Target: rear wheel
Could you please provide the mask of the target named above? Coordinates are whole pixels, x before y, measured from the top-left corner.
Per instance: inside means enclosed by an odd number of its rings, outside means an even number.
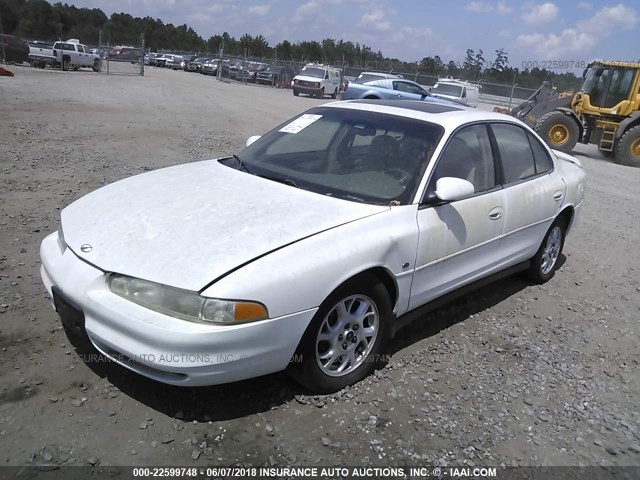
[[[563,152],[570,152],[575,146],[579,137],[579,128],[575,120],[570,117],[562,111],[553,111],[546,114],[539,119],[535,126],[535,130],[547,144],[553,149]]]
[[[529,272],[530,279],[536,283],[542,284],[548,281],[554,276],[558,262],[564,243],[566,228],[564,219],[557,219],[550,228],[536,254],[531,261],[531,266]]]
[[[298,349],[302,362],[290,364],[288,372],[300,383],[311,391],[322,393],[334,392],[361,380],[373,372],[376,367],[384,364],[383,350],[387,340],[392,316],[392,306],[388,293],[382,283],[373,277],[359,277],[348,281],[336,290],[323,302],[304,335]]]
[[[100,60],[96,60],[94,63],[92,68],[94,72],[100,72],[101,67],[100,62]]]
[[[619,140],[616,147],[615,155],[619,163],[629,166],[640,168],[640,124],[626,131]]]
[[[336,99],[337,97],[338,92],[338,88],[336,86],[336,89],[334,91],[331,95],[331,97],[332,99]]]

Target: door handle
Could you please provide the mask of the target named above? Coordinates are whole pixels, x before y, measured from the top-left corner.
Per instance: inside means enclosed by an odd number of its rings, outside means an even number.
[[[562,191],[558,191],[554,193],[553,198],[556,201],[558,201],[562,199],[564,195]]]
[[[492,220],[497,220],[501,218],[503,213],[502,208],[498,207],[496,207],[489,211],[489,218]]]

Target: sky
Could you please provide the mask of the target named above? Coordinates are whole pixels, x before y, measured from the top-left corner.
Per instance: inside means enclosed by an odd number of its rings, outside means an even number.
[[[483,50],[485,59],[490,62],[495,59],[495,50],[502,48],[507,52],[510,66],[521,68],[556,61],[563,62],[558,70],[567,69],[575,70],[575,62],[589,62],[596,59],[636,61],[640,60],[640,0],[590,1],[440,0],[128,0],[62,0],[78,7],[101,8],[107,15],[123,12],[136,16],[150,16],[175,25],[187,24],[205,39],[225,31],[238,39],[243,33],[262,34],[272,47],[284,39],[294,42],[331,38],[363,43],[386,56],[406,61],[418,61],[427,56],[440,56],[443,61],[463,62],[467,48]]]

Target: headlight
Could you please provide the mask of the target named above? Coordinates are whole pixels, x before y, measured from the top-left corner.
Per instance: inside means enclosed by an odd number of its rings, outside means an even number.
[[[226,300],[204,297],[195,292],[171,287],[153,282],[117,274],[110,274],[107,278],[107,286],[110,291],[124,298],[147,308],[185,320],[204,323],[227,324],[225,325],[268,319],[268,313],[265,306],[256,302]]]

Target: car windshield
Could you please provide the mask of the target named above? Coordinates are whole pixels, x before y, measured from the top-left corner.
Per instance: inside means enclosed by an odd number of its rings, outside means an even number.
[[[412,201],[421,177],[444,130],[439,125],[402,117],[367,111],[326,107],[319,107],[310,110],[266,134],[233,158],[221,160],[223,164],[246,172],[317,193],[363,203],[390,205],[406,204]]]
[[[317,68],[304,68],[300,73],[301,75],[320,78],[324,78],[325,76],[325,72],[323,69]]]
[[[462,86],[456,85],[439,83],[434,86],[431,91],[433,93],[447,95],[455,96],[456,97],[460,97],[462,93]]]

